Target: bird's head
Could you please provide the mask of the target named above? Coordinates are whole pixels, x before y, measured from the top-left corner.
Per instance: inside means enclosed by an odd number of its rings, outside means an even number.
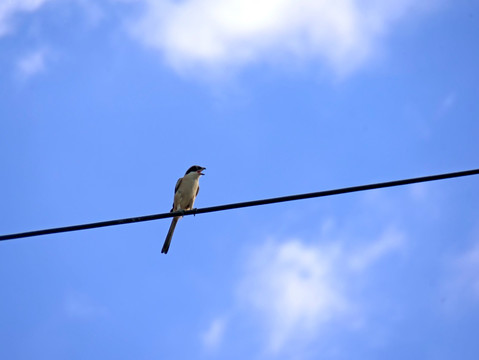
[[[207,168],[196,165],[193,165],[195,166],[191,166],[186,172],[185,175],[192,173],[194,173],[193,172],[198,174],[198,176],[203,175],[205,174],[201,172]]]

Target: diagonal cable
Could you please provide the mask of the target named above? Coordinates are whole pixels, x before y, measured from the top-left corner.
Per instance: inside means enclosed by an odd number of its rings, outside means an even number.
[[[214,212],[263,205],[291,201],[330,196],[349,193],[413,184],[461,177],[475,175],[479,175],[479,168],[470,170],[419,177],[357,186],[293,195],[242,202],[196,209],[185,211],[172,212],[106,221],[77,225],[46,229],[5,235],[0,235],[0,241],[58,233],[75,231],[103,227],[134,223],[162,219],[177,216],[186,216]]]

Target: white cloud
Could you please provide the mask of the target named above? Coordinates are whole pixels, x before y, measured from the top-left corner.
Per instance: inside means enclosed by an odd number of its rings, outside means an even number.
[[[26,79],[41,72],[45,70],[46,52],[43,48],[32,52],[21,58],[17,63],[17,69],[22,79]]]
[[[366,269],[389,253],[400,250],[404,243],[404,235],[395,229],[387,229],[378,240],[365,247],[350,257],[349,264],[352,270],[356,270],[358,271]]]
[[[337,255],[333,250],[321,251],[317,248],[305,246],[300,241],[291,241],[283,244],[269,243],[257,250],[249,265],[249,272],[241,286],[241,296],[255,309],[263,315],[270,332],[269,347],[274,352],[280,351],[289,340],[299,333],[309,337],[316,332],[317,328],[331,318],[346,311],[348,307],[348,303],[341,289],[337,287],[338,281],[335,276],[333,264]]]
[[[419,5],[417,1],[409,0],[339,0],[335,1],[323,0],[310,1],[300,0],[193,0],[178,1],[168,0],[144,0],[145,8],[143,14],[132,27],[134,34],[145,44],[163,52],[169,63],[179,70],[200,67],[213,70],[246,64],[257,60],[277,61],[278,56],[297,59],[314,58],[322,59],[340,74],[344,74],[356,68],[372,55],[379,43],[380,38],[389,30],[394,21],[412,13],[437,0],[427,0]]]
[[[297,240],[293,240],[281,243],[270,241],[254,250],[247,264],[247,269],[240,283],[238,292],[241,302],[247,307],[248,311],[258,315],[262,326],[266,329],[269,352],[277,353],[286,348],[288,344],[305,345],[318,338],[324,328],[334,322],[348,319],[350,324],[354,326],[358,304],[354,299],[349,289],[360,274],[358,270],[364,270],[391,252],[397,251],[405,238],[400,232],[389,230],[366,247],[357,251],[345,250],[338,242],[333,246],[307,245]]]
[[[32,12],[36,10],[42,6],[42,5],[51,0],[2,0],[0,3],[0,37],[6,34],[11,31],[11,20],[13,16],[17,13],[22,12]]]
[[[208,350],[213,350],[217,348],[220,344],[223,338],[224,333],[226,328],[226,322],[224,318],[215,318],[211,323],[208,329],[203,333],[201,337],[204,347]]]

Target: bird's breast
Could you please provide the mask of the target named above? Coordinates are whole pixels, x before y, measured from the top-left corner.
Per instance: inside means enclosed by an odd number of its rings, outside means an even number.
[[[179,204],[181,209],[186,209],[184,210],[190,209],[193,207],[196,194],[198,189],[199,183],[197,179],[190,179],[186,177],[183,180],[178,190],[178,194],[180,198]]]

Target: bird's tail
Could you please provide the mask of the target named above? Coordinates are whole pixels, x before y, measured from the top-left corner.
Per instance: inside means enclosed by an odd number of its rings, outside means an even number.
[[[167,253],[169,249],[172,237],[177,223],[179,219],[179,217],[174,217],[172,220],[171,224],[164,243],[163,246],[161,253],[167,254]]]

